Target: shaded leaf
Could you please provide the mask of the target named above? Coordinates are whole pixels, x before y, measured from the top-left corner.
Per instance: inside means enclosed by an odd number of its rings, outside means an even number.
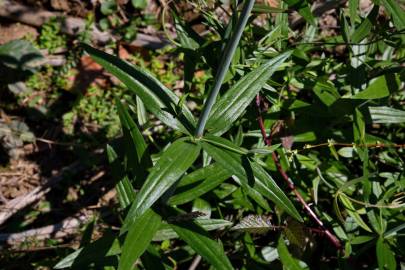
[[[362,22],[359,27],[355,30],[351,37],[351,41],[354,43],[358,43],[368,36],[373,26],[376,22],[376,19],[378,14],[379,6],[375,5],[368,15],[367,16]]]
[[[232,225],[232,222],[226,220],[220,219],[195,219],[194,222],[201,226],[205,230],[207,231],[220,230]],[[153,238],[153,241],[162,241],[168,239],[178,238],[179,237],[175,231],[167,224],[162,224],[160,228],[157,232]]]
[[[354,207],[351,201],[343,194],[342,193],[339,197],[340,200],[344,206],[350,216],[355,220],[357,224],[367,231],[369,232],[373,232],[372,231],[369,227],[364,221],[361,217],[357,210]]]
[[[215,166],[216,170],[211,173],[206,179],[196,186],[182,192],[174,195],[169,199],[168,203],[172,205],[178,205],[186,203],[191,201],[206,193],[215,188],[231,176],[228,171],[219,166]]]
[[[284,268],[290,270],[301,270],[306,268],[301,267],[296,259],[292,257],[292,256],[288,250],[287,246],[286,246],[284,238],[281,235],[278,241],[277,249],[278,251],[279,257],[282,263]]]
[[[177,222],[174,224],[170,224],[170,226],[179,236],[183,240],[193,249],[213,266],[217,269],[233,269],[233,268],[222,247],[218,242],[212,239],[204,229],[200,226],[193,222]]]
[[[200,143],[205,151],[227,170],[238,177],[242,183],[242,187],[248,190],[251,186],[262,195],[276,203],[276,205],[288,213],[295,218],[301,221],[302,219],[292,203],[275,182],[265,171],[262,167],[255,162],[250,162],[245,156],[230,150],[218,147],[217,145],[213,145],[207,142],[201,141]],[[237,148],[237,146],[233,144],[232,148]],[[228,145],[232,144],[229,140]]]
[[[364,90],[351,97],[353,99],[377,99],[386,97],[390,95],[389,86],[388,88],[388,83],[385,76],[380,76],[370,85]]]
[[[152,169],[148,177],[136,197],[126,217],[120,233],[123,233],[131,227],[134,221],[148,209],[178,180],[193,163],[198,156],[200,149],[198,145],[188,142],[183,139],[179,139],[169,146],[167,150],[165,151]]]
[[[118,268],[120,270],[129,270],[134,268],[136,260],[140,257],[147,248],[153,237],[161,225],[161,217],[151,209],[148,209],[144,214],[137,218],[130,228],[124,242]]]
[[[107,152],[108,160],[110,164],[113,177],[118,181],[116,188],[118,196],[119,201],[122,208],[127,208],[135,198],[135,192],[132,185],[129,180],[127,176],[123,174],[124,169],[113,148],[109,145],[107,145]]]
[[[111,257],[116,255],[120,253],[121,251],[118,239],[114,234],[110,233],[106,233],[104,236],[86,246],[75,251],[64,258],[55,265],[54,269],[74,268],[81,269],[87,269],[90,264],[94,264],[98,266],[107,265],[111,261]]]

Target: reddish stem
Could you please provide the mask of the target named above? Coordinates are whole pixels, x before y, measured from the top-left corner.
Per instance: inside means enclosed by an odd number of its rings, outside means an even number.
[[[290,179],[286,172],[283,169],[275,152],[272,153],[272,158],[275,163],[278,170],[284,180],[288,185],[304,208],[314,221],[316,222],[323,232],[331,242],[338,250],[342,250],[342,246],[338,238],[334,235],[324,226],[323,222],[319,219],[315,213],[306,202],[302,196],[295,187],[294,183]],[[258,122],[261,132],[264,141],[266,145],[271,146],[272,142],[273,135],[274,135],[272,131],[270,132],[270,136],[267,136],[264,125],[263,119],[261,115],[261,98],[258,94],[256,97],[256,103],[258,110]]]

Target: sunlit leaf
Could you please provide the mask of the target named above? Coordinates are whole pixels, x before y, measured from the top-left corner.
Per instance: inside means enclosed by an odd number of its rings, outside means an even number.
[[[181,130],[184,132],[191,132],[195,124],[195,120],[190,111],[185,107],[182,108],[182,115],[176,115],[175,107],[178,103],[179,99],[176,95],[146,71],[134,66],[127,62],[120,59],[119,58],[96,49],[86,44],[81,44],[87,53],[89,53],[94,60],[119,79],[132,91],[141,98],[147,109],[158,117],[163,122],[172,128]]]
[[[281,54],[255,69],[241,79],[224,94],[215,104],[212,110],[207,123],[207,129],[211,134],[220,135],[227,131],[232,125],[244,112],[246,108],[252,101],[256,94],[260,91],[271,76],[280,66],[291,55],[292,51],[289,51]]]

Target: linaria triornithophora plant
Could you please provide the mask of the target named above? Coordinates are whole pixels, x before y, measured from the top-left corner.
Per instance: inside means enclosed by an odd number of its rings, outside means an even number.
[[[403,189],[392,178],[402,179],[399,174],[378,171],[370,161],[368,147],[391,144],[365,132],[366,121],[373,123],[404,123],[404,111],[388,107],[386,98],[400,89],[400,64],[395,63],[387,68],[384,63],[363,56],[375,52],[372,41],[378,42],[380,37],[373,37],[371,31],[381,3],[392,15],[394,28],[400,32],[405,26],[404,15],[393,0],[378,1],[367,17],[361,18],[356,14],[358,2],[349,0],[350,24],[345,13],[341,13],[342,35],[333,44],[344,44],[350,48],[350,64],[336,63],[327,58],[311,59],[307,54],[318,46],[315,41],[316,24],[307,1],[283,1],[298,10],[308,23],[302,43],[295,44],[296,50],[287,50],[289,30],[285,4],[279,9],[270,9],[245,0],[239,16],[235,9],[227,28],[222,29],[222,36],[227,42],[221,48],[222,57],[216,69],[215,63],[210,67],[217,72],[198,120],[187,107],[186,94],[180,98],[146,71],[87,45],[82,45],[93,59],[118,78],[142,101],[148,111],[179,135],[160,152],[156,161],[152,161],[148,146],[126,106],[117,100],[124,138],[124,150],[122,154],[111,146],[107,147],[108,156],[117,184],[120,205],[126,214],[119,234],[108,235],[86,247],[73,253],[58,264],[57,268],[69,267],[101,246],[104,252],[101,259],[89,259],[104,266],[107,258],[119,260],[111,263],[121,269],[131,269],[140,265],[147,269],[168,269],[164,256],[162,263],[151,241],[183,240],[190,247],[183,249],[190,254],[197,253],[207,263],[218,269],[242,268],[247,261],[253,269],[260,269],[279,258],[286,269],[306,269],[306,265],[291,256],[291,246],[302,248],[293,255],[304,257],[303,250],[307,242],[313,243],[307,230],[312,229],[326,235],[337,248],[334,252],[345,258],[351,255],[361,256],[362,250],[353,251],[355,244],[367,243],[376,249],[379,269],[395,269],[396,263],[391,247],[393,235],[404,228],[393,216],[403,205],[400,200],[391,198]],[[240,260],[231,260],[242,248],[236,245],[228,251],[226,244],[207,232],[228,227],[232,223],[218,211],[218,219],[211,219],[211,205],[201,197],[214,190],[218,205],[227,203],[226,196],[233,195],[233,207],[241,206],[255,213],[244,218],[231,231],[258,233],[282,229],[283,233],[273,244],[278,247],[264,246],[261,257],[256,254],[252,238],[249,233],[244,234],[245,252]],[[192,62],[204,55],[209,66],[214,54],[198,37],[194,38],[180,18],[174,15],[181,48],[185,55],[185,87],[189,88]],[[275,24],[256,46],[238,46],[253,7],[258,11],[280,12],[275,19]],[[329,213],[311,210],[306,201],[310,195],[303,196],[285,172],[287,168],[295,176],[302,174],[310,178],[316,204],[320,188],[335,207],[336,220]],[[294,204],[268,173],[269,169],[279,172],[307,212],[298,212]],[[290,151],[292,136],[296,143],[332,138],[325,144],[335,160],[325,159],[316,150],[324,145],[305,144],[299,151]],[[252,117],[243,115],[255,98],[260,113],[254,114],[253,121],[259,120],[259,130],[243,132],[243,122],[251,123]],[[273,105],[266,116],[270,122],[279,117],[285,119],[268,133],[269,123],[262,120],[262,102],[259,92]],[[386,36],[384,55],[394,56],[392,48],[401,48],[404,39],[394,31],[392,36]],[[351,173],[341,158],[352,158],[355,154],[362,167],[361,173]],[[243,138],[262,137],[261,146],[250,149],[241,147]],[[252,56],[247,69],[231,65],[232,61],[243,59],[245,49]],[[381,159],[403,170],[403,162],[390,159],[387,155],[396,153],[387,151]],[[309,89],[313,104],[307,103],[296,89]],[[307,221],[315,221],[316,228],[304,228],[301,213],[308,213]],[[287,133],[282,140],[283,148],[278,144],[271,145],[273,136],[278,133]],[[384,186],[375,180],[378,172],[388,179]],[[282,70],[285,77],[274,82],[272,74]],[[267,216],[271,211],[278,221],[274,227]],[[327,230],[326,220],[334,225],[333,233]],[[387,231],[387,223],[383,216],[391,221],[391,229]],[[334,139],[354,142],[346,144],[337,143]],[[308,188],[308,183],[303,180],[299,188]],[[362,191],[357,195],[354,187],[361,185]],[[344,252],[340,253],[341,240],[345,241]],[[370,68],[374,75],[367,76],[365,68]],[[286,64],[292,58],[296,66]],[[316,149],[308,155],[301,152]],[[333,79],[331,73],[342,78]],[[339,127],[337,132],[327,130]],[[232,76],[240,78],[234,83]],[[192,202],[192,209],[185,207]],[[372,208],[366,214],[364,208]],[[351,73],[360,75],[355,79]],[[344,146],[337,151],[335,146]],[[368,223],[363,220],[367,214]],[[345,213],[339,208],[343,205]],[[284,85],[278,82],[287,81]]]

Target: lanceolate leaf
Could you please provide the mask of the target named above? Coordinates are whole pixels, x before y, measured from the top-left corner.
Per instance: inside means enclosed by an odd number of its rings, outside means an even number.
[[[124,173],[124,169],[114,150],[111,146],[107,145],[107,152],[108,160],[110,164],[112,171],[113,176],[118,182],[116,185],[117,192],[119,201],[122,208],[126,208],[134,200],[135,196],[135,192],[132,185],[127,177]]]
[[[227,140],[220,137],[214,136],[207,134],[201,139],[203,140],[219,147],[225,149],[229,150],[238,154],[244,155],[248,153],[248,151],[247,150],[242,148],[242,147],[237,146],[233,143]]]
[[[348,213],[355,221],[355,222],[365,230],[369,232],[373,232],[372,231],[369,227],[364,221],[354,207],[350,200],[343,194],[342,193],[339,197],[340,200],[345,207]]]
[[[290,8],[296,9],[301,16],[309,23],[313,25],[316,25],[314,16],[311,11],[308,1],[304,0],[282,0],[285,2],[289,5]]]
[[[277,185],[271,177],[265,171],[262,167],[255,162],[250,162],[247,157],[230,150],[222,148],[207,142],[201,141],[200,143],[205,151],[215,160],[231,173],[237,176],[242,181],[242,187],[248,188],[251,187],[268,199],[272,200],[276,205],[301,222],[302,219],[292,203]],[[233,144],[234,149],[238,147]],[[232,144],[229,140],[227,144]]]
[[[221,219],[195,219],[194,222],[201,226],[203,229],[207,231],[220,230],[224,229],[224,228],[232,225],[233,223],[229,221]],[[168,239],[178,238],[179,237],[175,231],[168,225],[170,224],[162,224],[160,228],[157,232],[153,238],[153,241],[162,241]]]
[[[124,244],[122,248],[122,252],[119,263],[118,270],[129,270],[134,268],[136,260],[140,257],[147,248],[152,239],[154,235],[161,225],[161,217],[151,209],[148,209],[143,215],[136,219],[130,228],[125,240]]]
[[[191,188],[173,196],[169,199],[168,203],[172,205],[178,205],[186,203],[191,201],[208,192],[216,187],[231,176],[229,172],[220,166],[215,166],[216,170],[203,181],[195,187]]]
[[[142,135],[135,122],[132,118],[125,106],[117,99],[116,101],[117,105],[118,113],[123,131],[125,147],[125,151],[127,158],[127,171],[132,173],[137,179],[138,184],[141,180],[143,182],[146,177],[146,170],[152,166],[152,162],[149,154],[147,150],[147,145]]]
[[[397,269],[397,265],[394,253],[393,253],[388,244],[384,243],[384,238],[380,237],[377,241],[376,249],[378,265],[380,270],[393,270]]]
[[[284,237],[280,236],[277,248],[279,256],[284,267],[289,270],[303,270],[304,268],[299,265],[298,261],[294,258],[292,256],[288,250],[288,249],[284,241]]]
[[[222,166],[216,163],[214,163],[204,167],[196,170],[188,174],[181,178],[176,187],[178,188],[192,184],[203,180],[212,175],[213,175],[217,174],[219,170],[222,170]]]
[[[80,248],[67,256],[57,263],[53,268],[56,269],[62,269],[66,268],[73,269],[88,269],[91,264],[99,266],[105,264],[114,257],[121,252],[118,239],[116,235],[107,232],[106,234],[97,240],[82,248]]]
[[[405,111],[396,109],[394,108],[383,106],[379,106],[381,107],[368,107],[372,122],[375,123],[381,123],[385,124],[392,123],[404,123],[405,121]]]
[[[227,269],[233,269],[233,268],[222,247],[218,242],[212,239],[204,229],[200,226],[193,222],[177,222],[174,224],[170,224],[170,226],[179,236],[183,240],[193,249],[213,266],[218,270]]]
[[[286,52],[270,60],[261,66],[257,68],[242,78],[215,103],[207,123],[207,129],[211,134],[220,135],[227,131],[232,125],[243,113],[252,100],[270,78],[271,76],[286,59],[293,53],[291,52]]]
[[[85,44],[82,44],[86,52],[90,54],[92,58],[109,72],[119,79],[143,101],[147,109],[168,126],[188,133],[192,132],[195,125],[195,120],[191,113],[186,106],[183,106],[180,115],[176,115],[176,105],[178,104],[179,98],[151,75],[146,71],[132,65],[127,62]]]
[[[198,156],[200,151],[200,147],[194,143],[188,142],[184,139],[179,139],[169,146],[167,150],[165,151],[152,169],[148,177],[136,197],[129,211],[120,232],[123,233],[127,231],[138,217],[142,215],[148,209],[178,180],[193,163]]]
[[[405,13],[403,7],[401,8],[399,0],[398,2],[394,0],[382,0],[382,2],[384,6],[388,11],[391,14],[394,24],[398,31],[403,30],[405,29]],[[405,38],[402,34],[401,36],[403,41]]]
[[[277,185],[270,175],[256,162],[252,161],[251,164],[255,176],[257,185],[255,189],[261,193],[264,196],[271,199],[277,206],[285,210],[289,214],[297,220],[302,222],[303,220],[298,212],[292,203],[281,189]]]
[[[368,36],[373,26],[376,22],[376,18],[377,18],[379,8],[378,6],[374,6],[370,13],[368,15],[363,21],[353,34],[351,37],[351,41],[354,43],[358,43]]]

